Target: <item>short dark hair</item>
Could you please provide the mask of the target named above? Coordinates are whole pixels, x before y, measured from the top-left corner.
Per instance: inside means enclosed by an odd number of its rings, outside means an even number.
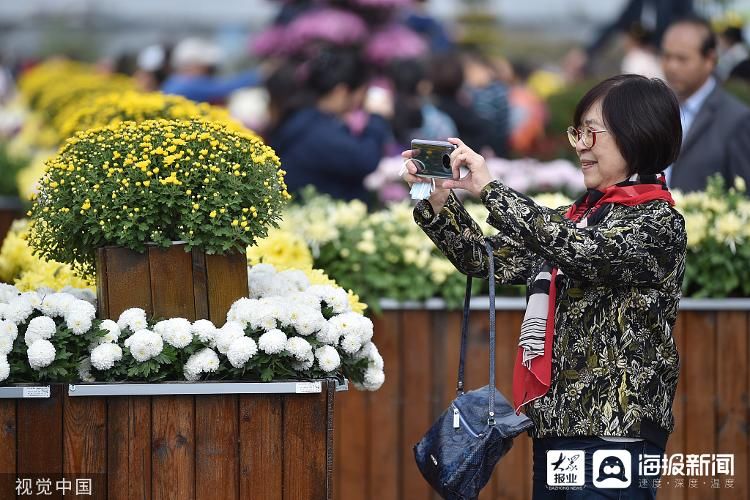
[[[670,26],[671,27],[679,25],[688,25],[704,29],[704,36],[699,48],[700,52],[703,57],[708,57],[711,53],[716,51],[717,47],[717,40],[711,25],[707,19],[696,15],[692,15],[680,18],[673,22]]]
[[[368,67],[356,50],[344,48],[325,47],[319,50],[308,63],[308,69],[305,82],[306,86],[317,96],[323,96],[327,94],[340,84],[345,84],[350,90],[355,90],[365,85],[369,77]]]
[[[639,75],[627,74],[612,77],[601,82],[588,91],[578,103],[574,116],[574,126],[580,127],[583,115],[597,102],[601,101],[602,115],[606,129],[611,134],[628,166],[629,174],[650,175],[657,174],[676,161],[680,151],[682,138],[679,104],[674,92],[660,79],[650,79]]]
[[[462,86],[464,82],[464,72],[459,53],[454,52],[437,53],[430,59],[428,67],[428,75],[433,87],[433,92],[436,96],[443,97],[454,97]]]

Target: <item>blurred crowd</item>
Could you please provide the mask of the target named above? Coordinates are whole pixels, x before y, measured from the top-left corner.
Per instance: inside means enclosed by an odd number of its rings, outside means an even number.
[[[616,38],[621,56],[620,72],[665,79],[681,101],[684,148],[677,162],[665,173],[671,186],[686,191],[703,189],[710,174],[721,173],[730,184],[737,175],[750,182],[750,109],[724,89],[727,82],[750,88],[750,55],[743,35],[744,19],[730,14],[711,22],[696,16],[690,0],[628,0],[620,16],[602,28],[588,46],[572,49],[558,63],[532,68],[525,59],[509,59],[498,55],[500,51],[460,43],[454,29],[429,15],[424,1],[397,0],[282,1],[273,24],[250,40],[251,69],[231,74],[219,71],[225,61],[220,47],[209,38],[189,37],[171,44],[155,44],[102,65],[102,70],[132,74],[142,90],[181,95],[193,100],[224,105],[264,138],[280,156],[290,191],[298,192],[308,185],[340,199],[369,199],[364,180],[416,139],[442,140],[460,136],[469,146],[498,161],[543,156],[550,139],[548,97],[568,87],[610,75],[599,63],[605,48]],[[0,96],[11,91],[14,74],[6,68],[0,74]]]

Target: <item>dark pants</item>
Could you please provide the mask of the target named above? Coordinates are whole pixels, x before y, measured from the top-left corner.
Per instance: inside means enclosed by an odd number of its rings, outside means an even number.
[[[638,466],[639,454],[664,455],[664,450],[645,440],[636,442],[610,442],[597,437],[564,437],[560,438],[534,438],[533,443],[533,500],[556,500],[611,499],[648,500],[656,498],[656,488],[652,482],[659,476],[648,476],[643,479],[648,480],[646,485],[642,484]],[[585,454],[585,484],[574,489],[555,489],[547,486],[547,450],[583,450]],[[629,450],[631,457],[630,486],[624,489],[612,488],[601,488],[594,485],[594,474],[599,475],[601,470],[592,471],[593,455],[596,450]],[[553,460],[562,455],[553,452]],[[608,471],[616,470],[608,467]]]

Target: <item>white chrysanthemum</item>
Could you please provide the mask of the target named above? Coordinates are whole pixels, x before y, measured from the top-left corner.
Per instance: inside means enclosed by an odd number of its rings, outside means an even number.
[[[278,296],[286,296],[300,290],[295,281],[280,273],[258,273],[251,276],[249,280],[249,297],[254,298],[258,298]]]
[[[38,340],[28,348],[27,354],[31,368],[37,370],[49,366],[54,360],[57,352],[51,342],[45,339]]]
[[[88,332],[92,325],[92,319],[94,318],[84,311],[71,311],[65,316],[66,326],[76,335],[82,335],[87,332]]]
[[[234,340],[235,340],[244,336],[244,330],[241,324],[234,322],[227,322],[224,326],[217,330],[215,337],[215,342],[217,350],[222,354],[226,354]]]
[[[100,330],[108,332],[102,337],[100,337],[98,341],[100,344],[107,343],[117,342],[121,333],[120,329],[116,322],[113,321],[113,320],[107,319],[102,321],[99,325]]]
[[[52,317],[61,317],[66,314],[71,304],[75,302],[75,297],[68,293],[52,293],[44,296],[38,308],[43,314]]]
[[[337,330],[333,328],[332,329],[327,321],[326,324],[317,332],[315,336],[318,341],[325,344],[333,345],[337,345],[339,340],[340,336]]]
[[[143,362],[148,360],[160,354],[163,349],[163,340],[161,336],[147,329],[143,329],[137,331],[125,340],[124,345],[129,348],[131,354],[136,361]]]
[[[330,318],[328,322],[331,328],[335,329],[340,336],[355,336],[359,338],[361,344],[368,342],[372,336],[373,326],[371,321],[360,314],[353,312],[347,312]]]
[[[5,380],[9,377],[10,373],[10,367],[6,356],[2,355],[4,356],[0,356],[0,382]]]
[[[25,292],[21,294],[21,297],[27,300],[31,304],[33,308],[37,308],[40,306],[42,299],[37,292]]]
[[[19,296],[12,299],[8,304],[8,306],[5,310],[4,315],[5,319],[11,321],[17,325],[27,320],[27,318],[33,313],[33,307],[29,301],[23,297]]]
[[[350,334],[344,336],[341,340],[340,344],[342,349],[348,354],[353,354],[360,350],[362,346],[362,344],[360,336],[355,334]]]
[[[214,341],[217,328],[210,320],[203,319],[195,321],[191,328],[194,336],[198,338],[199,341],[207,345],[212,345]]]
[[[87,316],[93,320],[96,315],[96,309],[93,305],[86,301],[76,299],[69,302],[68,307],[64,314],[66,321],[71,316]]]
[[[375,368],[368,368],[364,374],[363,387],[369,391],[373,391],[377,390],[381,387],[385,380],[385,375],[383,370]]]
[[[291,303],[303,305],[314,309],[320,312],[320,298],[313,294],[302,291],[303,292],[294,292],[286,296],[286,299]]]
[[[96,347],[91,353],[91,362],[92,366],[99,370],[107,370],[112,368],[115,362],[122,360],[122,350],[119,345],[112,343],[106,343]]]
[[[262,263],[251,266],[248,270],[248,277],[257,277],[258,275],[271,274],[276,274],[277,272],[276,268],[273,265],[265,263]]]
[[[258,299],[251,299],[243,297],[234,302],[228,311],[226,321],[237,322],[242,324],[244,328],[249,322],[255,310],[258,306]]]
[[[0,356],[7,355],[13,350],[13,346],[15,337],[6,334],[0,333]]]
[[[321,369],[326,372],[331,372],[335,370],[340,366],[341,362],[340,356],[335,348],[328,345],[324,345],[315,350],[315,356]]]
[[[308,352],[303,359],[296,361],[292,363],[292,368],[297,371],[302,371],[309,370],[313,366],[315,358],[312,352]]]
[[[0,320],[0,336],[6,336],[11,337],[14,342],[17,337],[18,333],[18,329],[15,323],[11,321],[7,320]]]
[[[189,321],[183,318],[172,318],[167,320],[161,321],[154,326],[154,332],[160,335],[164,341],[176,348],[181,349],[189,345],[192,341],[192,327]]]
[[[277,327],[277,317],[281,315],[276,304],[271,301],[263,299],[263,301],[259,301],[257,307],[253,309],[251,316],[249,318],[249,324],[253,330],[258,330],[258,329],[267,331]]]
[[[295,269],[290,269],[278,273],[279,276],[285,279],[290,283],[297,289],[290,293],[294,293],[306,289],[310,286],[309,280],[306,275],[303,271]]]
[[[95,378],[91,375],[90,371],[92,367],[90,357],[84,359],[79,363],[78,368],[78,372],[80,381],[85,382],[94,382]]]
[[[377,368],[382,370],[384,366],[383,359],[374,343],[368,342],[353,356],[356,360],[363,359],[367,358],[368,362],[368,366],[371,368]]]
[[[302,361],[312,356],[312,346],[308,341],[301,337],[292,337],[287,340],[285,348],[287,352],[298,360]]]
[[[121,330],[127,328],[134,332],[141,330],[146,329],[147,325],[146,313],[143,309],[137,308],[131,308],[122,312],[117,322],[118,326]]]
[[[318,296],[326,305],[332,309],[335,314],[338,314],[350,311],[351,308],[346,291],[341,288],[329,285],[313,285],[306,290],[306,292]]]
[[[242,368],[248,360],[256,354],[258,349],[256,343],[252,338],[244,336],[234,340],[227,351],[227,357],[231,365],[236,368]]]
[[[0,303],[4,303],[6,304],[10,302],[13,298],[17,297],[20,293],[18,289],[14,286],[9,284],[4,283],[0,283]]]
[[[5,312],[8,308],[8,304],[6,303],[0,302],[0,320],[4,320],[5,316]]]
[[[328,323],[327,321],[320,311],[309,307],[300,305],[293,312],[291,316],[292,321],[291,325],[299,334],[307,336],[328,328]]]
[[[25,342],[29,347],[35,343],[38,339],[49,339],[56,333],[56,325],[53,319],[45,316],[40,316],[33,319],[29,323],[25,335]]]
[[[268,354],[276,354],[285,349],[287,338],[283,331],[277,329],[272,329],[261,335],[258,341],[259,349]]]
[[[219,359],[216,353],[212,350],[208,348],[205,348],[200,351],[190,356],[185,365],[183,371],[185,378],[190,381],[197,381],[202,373],[206,373],[215,372],[219,366]]]

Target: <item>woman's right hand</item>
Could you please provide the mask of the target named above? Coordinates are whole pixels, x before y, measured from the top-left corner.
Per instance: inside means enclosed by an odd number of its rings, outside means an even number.
[[[414,150],[407,150],[402,152],[402,156],[405,160],[405,171],[402,177],[410,186],[416,183],[431,183],[432,179],[421,177],[417,175],[417,168],[413,161],[409,161],[414,155]],[[431,194],[428,200],[432,207],[435,214],[439,213],[447,201],[450,194],[450,189],[444,188],[442,179],[435,179],[435,189]]]

